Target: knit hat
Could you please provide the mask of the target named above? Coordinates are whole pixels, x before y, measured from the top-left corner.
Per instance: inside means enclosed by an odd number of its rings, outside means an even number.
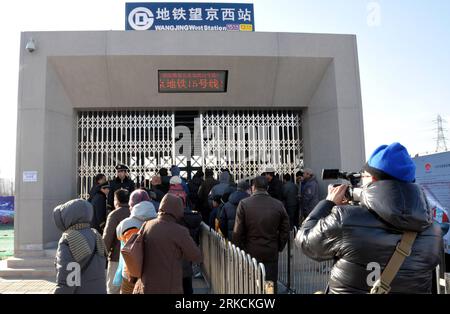
[[[395,179],[406,182],[414,182],[416,167],[406,148],[399,143],[395,142],[390,145],[382,145],[375,150],[364,167],[365,170],[376,177],[384,177],[384,179]]]
[[[178,176],[172,176],[170,179],[170,185],[174,185],[181,184],[182,182],[181,178]]]
[[[130,208],[132,209],[133,207],[141,202],[146,201],[150,201],[150,198],[148,194],[145,190],[141,189],[137,189],[132,192],[130,196],[129,203]]]
[[[181,171],[180,172],[180,168],[177,166],[173,165],[170,169],[172,176],[179,176]]]

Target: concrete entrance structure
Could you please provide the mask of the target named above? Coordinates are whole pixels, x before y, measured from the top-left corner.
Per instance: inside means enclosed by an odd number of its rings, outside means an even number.
[[[55,205],[76,197],[77,169],[77,140],[76,119],[78,110],[118,108],[202,109],[211,108],[286,108],[303,110],[304,163],[318,173],[323,166],[357,171],[365,161],[362,111],[356,37],[351,35],[298,34],[290,33],[202,32],[101,31],[96,32],[22,32],[21,43],[17,146],[15,246],[16,255],[55,247],[60,235],[53,222],[52,211]],[[227,93],[199,94],[158,94],[158,69],[200,69],[229,70]],[[23,182],[23,171],[37,171],[37,182]],[[33,53],[26,50],[26,44],[33,37],[37,48]]]

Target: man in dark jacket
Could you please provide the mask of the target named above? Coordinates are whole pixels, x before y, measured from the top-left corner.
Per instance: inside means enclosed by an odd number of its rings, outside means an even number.
[[[283,177],[284,182],[282,190],[283,202],[288,214],[290,223],[291,230],[294,226],[298,226],[299,209],[298,198],[298,189],[296,184],[293,181],[292,183],[290,174],[285,174]]]
[[[278,256],[285,246],[289,236],[289,218],[282,202],[271,197],[267,192],[267,179],[261,176],[254,179],[252,188],[253,192],[252,196],[242,200],[238,205],[233,233],[232,242],[256,259],[264,264],[266,272],[266,280],[273,281],[276,294],[278,274]]]
[[[275,175],[275,170],[276,169],[270,167],[266,168],[264,174],[268,182],[268,189],[267,191],[271,197],[278,199],[278,200],[282,201],[283,198],[282,193],[282,184],[278,177],[278,176]]]
[[[110,182],[111,189],[109,194],[108,197],[108,206],[111,211],[114,207],[114,192],[122,188],[128,190],[130,194],[135,190],[135,185],[134,181],[130,178],[128,174],[129,170],[128,166],[121,164],[120,164],[115,167],[116,171],[116,175],[115,179]]]
[[[301,170],[296,173],[296,184],[298,192],[297,196],[298,206],[298,225],[301,225],[305,217],[303,217],[302,206],[302,188],[303,174],[304,176],[303,171],[302,172]]]
[[[109,254],[108,258],[107,281],[107,288],[108,294],[120,294],[120,286],[114,286],[113,283],[114,277],[118,267],[120,252],[120,242],[117,238],[116,233],[116,229],[121,221],[130,216],[130,210],[128,205],[130,193],[124,189],[119,189],[114,193],[115,197],[114,204],[115,202],[115,209],[108,215],[103,235],[106,250]]]
[[[165,193],[159,189],[162,183],[162,179],[160,175],[156,175],[152,177],[151,182],[151,191],[155,192],[156,196],[156,201],[159,202],[161,201],[164,196],[167,192]]]
[[[169,191],[170,185],[170,178],[171,178],[168,174],[168,169],[166,168],[161,168],[158,173],[159,173],[160,181],[159,186],[158,184],[155,188],[161,191],[163,196]]]
[[[208,223],[211,210],[210,204],[209,204],[208,200],[208,196],[212,188],[219,183],[218,181],[213,178],[214,174],[213,170],[211,169],[206,169],[205,172],[205,180],[201,185],[198,192],[199,202],[199,210],[202,215],[203,221]]]
[[[229,183],[233,188],[237,188],[235,187],[237,186],[235,182],[234,177],[232,174],[231,170],[227,168],[221,168],[221,173],[223,172],[227,172],[229,176]]]
[[[317,205],[303,224],[295,242],[302,247],[304,253],[318,261],[334,259],[335,263],[329,281],[329,293],[353,293],[364,294],[368,293],[393,255],[404,231],[417,232],[410,255],[405,259],[390,286],[392,293],[430,293],[431,287],[432,273],[439,261],[439,255],[442,250],[442,237],[440,227],[433,222],[429,206],[422,189],[415,182],[415,164],[404,147],[398,143],[384,145],[375,150],[364,167],[362,185],[361,204],[357,206],[344,205],[344,197],[347,186],[329,187],[328,197]],[[378,266],[379,274],[374,276],[374,264]]]
[[[218,195],[216,196],[215,196],[212,202],[212,207],[209,218],[208,219],[208,223],[209,227],[217,231],[215,227],[216,218],[219,211],[223,206],[224,205],[222,201],[222,196]]]
[[[199,210],[200,206],[199,201],[198,192],[204,180],[203,178],[204,174],[202,170],[198,170],[188,184],[189,193],[188,194],[191,203],[194,210]]]
[[[228,171],[224,171],[220,173],[219,180],[219,184],[215,185],[211,190],[208,196],[210,206],[212,206],[212,200],[216,197],[221,197],[226,193],[230,194],[235,191],[235,187],[230,184],[230,175]]]
[[[96,229],[101,235],[106,221],[107,213],[107,196],[110,191],[110,185],[106,182],[100,185],[99,184],[99,189],[93,197],[91,203],[93,207],[94,213],[92,221],[92,227]]]
[[[89,196],[88,201],[91,202],[93,197],[99,189],[99,186],[104,183],[107,182],[106,176],[104,174],[100,173],[94,177],[94,183],[89,193]]]
[[[222,232],[224,237],[231,241],[232,239],[232,235],[234,227],[236,215],[236,210],[238,205],[240,201],[250,196],[251,191],[250,186],[246,181],[241,181],[237,186],[237,191],[233,192],[229,197],[228,201],[224,205],[221,212],[220,219],[220,228]]]
[[[316,177],[311,169],[306,168],[303,174],[303,178],[301,188],[301,199],[302,203],[301,208],[301,214],[306,218],[316,205],[319,201],[319,186]]]

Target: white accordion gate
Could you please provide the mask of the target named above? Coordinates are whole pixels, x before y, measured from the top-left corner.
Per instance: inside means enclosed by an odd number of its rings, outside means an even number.
[[[301,116],[300,112],[284,110],[261,110],[257,111],[238,111],[234,112],[226,111],[214,111],[201,113],[202,133],[203,168],[211,168],[217,173],[223,168],[228,168],[236,181],[248,178],[261,174],[266,167],[273,167],[280,174],[294,174],[303,167],[303,143],[301,135]]]
[[[141,110],[121,110],[117,111],[86,111],[78,113],[78,195],[86,198],[93,183],[93,177],[100,172],[113,179],[115,173],[114,166],[121,162],[130,166],[130,176],[137,184],[150,179],[162,167],[169,168],[173,163],[195,174],[194,167],[206,169],[211,167],[217,175],[223,167],[229,169],[236,181],[252,177],[262,172],[267,165],[275,168],[278,173],[294,175],[297,170],[303,168],[303,143],[301,135],[301,112],[285,110],[219,111],[207,111],[191,117],[193,121],[189,128],[176,123],[177,112]],[[194,146],[182,150],[193,156],[184,156],[178,152],[180,146]],[[194,135],[187,137],[185,133],[193,131]],[[182,170],[182,175],[185,176],[186,172]],[[181,140],[179,134],[183,134]]]
[[[101,173],[112,179],[115,175],[115,166],[119,163],[124,163],[130,167],[130,176],[137,184],[152,177],[162,167],[170,168],[173,162],[174,150],[174,118],[173,113],[161,111],[91,111],[87,112],[80,112],[78,118],[78,173],[79,177],[78,190],[79,196],[86,198],[93,183],[93,179],[96,174]]]

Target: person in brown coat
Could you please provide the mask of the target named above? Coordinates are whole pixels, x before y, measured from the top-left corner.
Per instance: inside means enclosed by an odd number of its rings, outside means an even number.
[[[113,285],[113,280],[118,267],[120,254],[120,242],[117,238],[116,233],[116,229],[120,222],[130,216],[130,211],[128,203],[130,194],[128,190],[124,189],[120,189],[114,192],[114,201],[115,209],[108,215],[103,235],[103,239],[105,244],[105,247],[109,255],[108,258],[107,281],[107,288],[108,294],[119,294],[121,287]]]
[[[266,281],[274,281],[275,294],[277,285],[278,273],[278,253],[282,251],[286,244],[289,237],[289,232],[290,228],[288,215],[284,207],[282,202],[270,196],[267,191],[268,183],[266,177],[258,176],[253,181],[252,190],[253,194],[248,198],[241,200],[237,208],[236,218],[233,233],[232,242],[256,259],[264,264],[266,273]]]
[[[183,294],[183,286],[182,282],[183,278],[182,263],[183,260],[199,263],[203,260],[200,250],[190,235],[188,229],[178,223],[184,216],[184,211],[182,200],[177,196],[170,194],[166,194],[161,201],[159,212],[157,218],[146,223],[143,231],[144,251],[144,261],[142,275],[136,284],[134,291],[135,294]]]

